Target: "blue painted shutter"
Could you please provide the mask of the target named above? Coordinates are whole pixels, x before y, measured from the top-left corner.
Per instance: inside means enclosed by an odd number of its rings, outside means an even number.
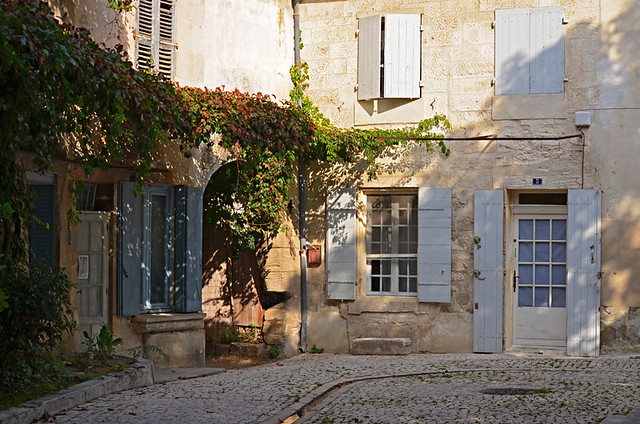
[[[358,100],[366,100],[379,98],[381,93],[380,81],[381,51],[381,17],[379,14],[359,19],[358,44]]]
[[[599,355],[599,330],[600,282],[599,280],[600,260],[601,223],[601,193],[597,190],[569,190],[568,196],[567,261],[567,355],[595,356]]]
[[[180,312],[197,312],[202,310],[202,228],[203,194],[202,188],[194,187],[177,186],[175,190],[176,198],[175,217],[175,311]]]
[[[130,182],[120,182],[118,189],[118,241],[117,264],[117,315],[135,315],[140,313],[141,302],[142,264],[143,243],[142,239],[143,225],[143,209],[144,197],[136,192],[136,183]]]
[[[503,192],[499,190],[477,190],[474,195],[474,236],[479,238],[479,243],[474,245],[474,342],[473,351],[489,353],[502,352],[503,286]]]
[[[31,228],[29,237],[32,259],[39,261],[45,260],[50,265],[56,262],[55,253],[55,197],[56,185],[33,185],[31,188],[35,195],[33,201],[34,215],[42,223],[34,223]]]
[[[495,70],[496,82],[495,93],[499,95],[504,94],[523,94],[562,93],[564,89],[564,32],[562,27],[563,7],[543,7],[545,8],[496,10],[495,49]]]
[[[331,299],[354,300],[356,296],[356,188],[347,188],[345,189],[330,189],[327,196],[327,287],[327,297]]]
[[[562,93],[564,89],[564,42],[562,18],[564,13],[562,7],[531,8],[530,19],[530,54],[531,62],[529,67],[530,73],[530,94],[551,93]]]
[[[495,31],[495,91],[496,95],[511,94],[529,94],[529,64],[530,60],[529,51],[529,9],[507,9],[495,11],[496,24]]]
[[[418,192],[418,302],[436,302],[449,303],[451,299],[451,196],[452,190],[448,188],[433,188],[421,187]]]
[[[147,69],[151,68],[151,61],[157,61],[157,52],[154,50],[152,41],[154,40],[154,26],[155,17],[153,0],[139,0],[137,10],[137,21],[136,44],[136,66],[140,69]]]
[[[137,8],[136,56],[136,66],[141,69],[154,69],[170,80],[173,76],[175,47],[174,40],[174,0],[139,0]]]
[[[384,70],[384,98],[420,98],[421,41],[421,14],[390,14],[385,16]]]

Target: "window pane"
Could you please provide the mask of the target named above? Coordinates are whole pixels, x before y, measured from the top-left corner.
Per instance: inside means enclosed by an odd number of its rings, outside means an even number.
[[[564,265],[553,265],[552,268],[552,284],[555,285],[566,285],[566,266]]]
[[[380,261],[378,260],[374,260],[372,261],[371,262],[371,269],[372,275],[379,275],[381,267],[380,266]]]
[[[553,243],[552,244],[552,261],[555,262],[566,262],[566,243],[559,243],[555,242]]]
[[[555,240],[566,240],[566,220],[553,220],[552,229],[552,239]]]
[[[531,242],[520,242],[519,245],[519,261],[522,262],[533,262],[533,243]]]
[[[375,292],[379,292],[380,290],[380,277],[374,276],[372,276],[371,279],[371,291]]]
[[[530,287],[521,287],[519,288],[518,297],[518,306],[525,307],[530,306],[528,307],[533,306],[533,302],[532,297],[533,289]]]
[[[399,227],[398,230],[398,236],[399,242],[404,242],[408,241],[408,228],[406,227]]]
[[[390,275],[391,273],[391,261],[385,260],[386,261],[381,261],[382,265],[382,274],[385,275]]]
[[[564,288],[552,288],[552,307],[566,307],[566,289]]]
[[[549,266],[547,265],[535,265],[535,284],[538,285],[548,285],[549,283]]]
[[[385,209],[380,211],[381,217],[381,224],[386,226],[390,226],[392,224],[391,215],[391,210],[387,209]]]
[[[533,283],[533,266],[531,265],[519,265],[519,284],[524,285],[532,285]]]
[[[399,277],[398,282],[398,288],[399,292],[407,292],[407,278],[405,277]]]
[[[535,245],[535,258],[536,262],[548,262],[549,260],[549,244],[545,242],[544,243],[540,243],[536,242]]]
[[[533,220],[519,220],[519,238],[525,240],[533,240]]]
[[[410,275],[415,276],[417,275],[417,260],[415,259],[409,261],[409,271]]]
[[[381,240],[381,231],[380,227],[372,227],[371,232],[371,241],[374,242],[380,242]]]
[[[408,214],[406,209],[400,209],[399,212],[399,225],[404,225],[405,227],[408,223]]]
[[[535,240],[550,240],[550,220],[535,220]]]
[[[391,290],[391,278],[389,277],[383,277],[382,280],[382,291],[386,292],[390,292]]]
[[[417,278],[413,277],[412,276],[409,280],[409,292],[414,293],[418,292],[417,291]]]
[[[167,287],[167,278],[166,269],[168,268],[167,259],[167,227],[168,223],[166,219],[167,206],[165,196],[160,196],[152,195],[151,202],[151,231],[150,254],[151,263],[150,270],[150,302],[153,304],[161,304],[168,303],[168,299],[166,299]]]
[[[535,294],[535,306],[538,307],[548,307],[549,305],[549,290],[548,288],[544,288],[536,287]]]

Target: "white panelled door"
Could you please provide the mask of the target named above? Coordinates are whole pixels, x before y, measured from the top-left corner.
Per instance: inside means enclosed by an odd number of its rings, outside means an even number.
[[[77,297],[79,316],[79,328],[82,341],[82,335],[85,330],[92,337],[97,336],[102,325],[108,322],[107,294],[108,280],[108,253],[109,249],[107,225],[109,216],[105,213],[85,212],[80,215],[81,222],[78,227],[78,276]]]

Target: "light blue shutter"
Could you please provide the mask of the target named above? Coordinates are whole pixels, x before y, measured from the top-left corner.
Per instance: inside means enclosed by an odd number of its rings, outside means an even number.
[[[448,188],[433,188],[421,187],[418,192],[418,302],[434,302],[449,303],[451,298],[451,196],[452,190]]]
[[[479,242],[474,245],[474,352],[496,353],[502,351],[503,286],[503,192],[499,190],[477,190],[474,195],[474,236]]]
[[[599,355],[599,325],[600,283],[599,278],[600,262],[601,216],[601,193],[597,190],[568,190],[567,264],[567,355],[595,356]]]
[[[563,16],[563,7],[558,7],[531,8],[530,21],[530,90],[530,94],[551,93],[562,93],[564,89],[564,41],[562,20]]]
[[[380,97],[380,93],[381,39],[381,17],[379,14],[359,19],[358,44],[358,100],[362,100],[375,99]]]
[[[177,186],[175,189],[176,199],[175,214],[176,218],[175,223],[175,308],[176,312],[199,312],[202,308],[202,230],[203,192],[202,188],[194,187]]]
[[[385,16],[384,70],[384,98],[420,98],[421,33],[420,29],[421,23],[421,14],[390,14]]]
[[[327,287],[327,298],[332,299],[354,300],[356,296],[356,188],[347,188],[345,189],[330,189],[327,198],[327,272],[328,276]]]
[[[158,71],[170,80],[173,76],[174,64],[174,53],[175,49],[174,44],[174,0],[159,0],[159,17],[158,22],[159,26],[158,33]]]
[[[152,61],[157,62],[158,56],[157,51],[154,47],[153,42],[157,37],[154,33],[154,29],[157,24],[157,13],[155,9],[153,0],[139,0],[137,8],[137,16],[136,57],[136,66],[140,69],[149,69]]]
[[[495,94],[499,95],[510,94],[528,94],[530,76],[529,72],[530,56],[529,52],[530,44],[529,37],[530,33],[529,26],[529,9],[507,9],[495,11],[496,24],[495,31]]]
[[[118,241],[117,264],[117,315],[135,315],[140,313],[141,300],[140,296],[142,279],[142,257],[143,247],[142,242],[143,220],[143,207],[144,197],[136,192],[136,183],[130,182],[120,182],[118,189]]]

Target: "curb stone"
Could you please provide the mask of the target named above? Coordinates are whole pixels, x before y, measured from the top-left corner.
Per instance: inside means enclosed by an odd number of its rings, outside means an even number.
[[[144,358],[136,358],[131,366],[120,372],[107,374],[101,378],[80,383],[50,395],[28,401],[16,407],[0,412],[0,424],[12,424],[31,423],[39,420],[44,416],[52,416],[60,412],[109,394],[125,390],[151,385],[155,383],[154,369],[152,361]]]

